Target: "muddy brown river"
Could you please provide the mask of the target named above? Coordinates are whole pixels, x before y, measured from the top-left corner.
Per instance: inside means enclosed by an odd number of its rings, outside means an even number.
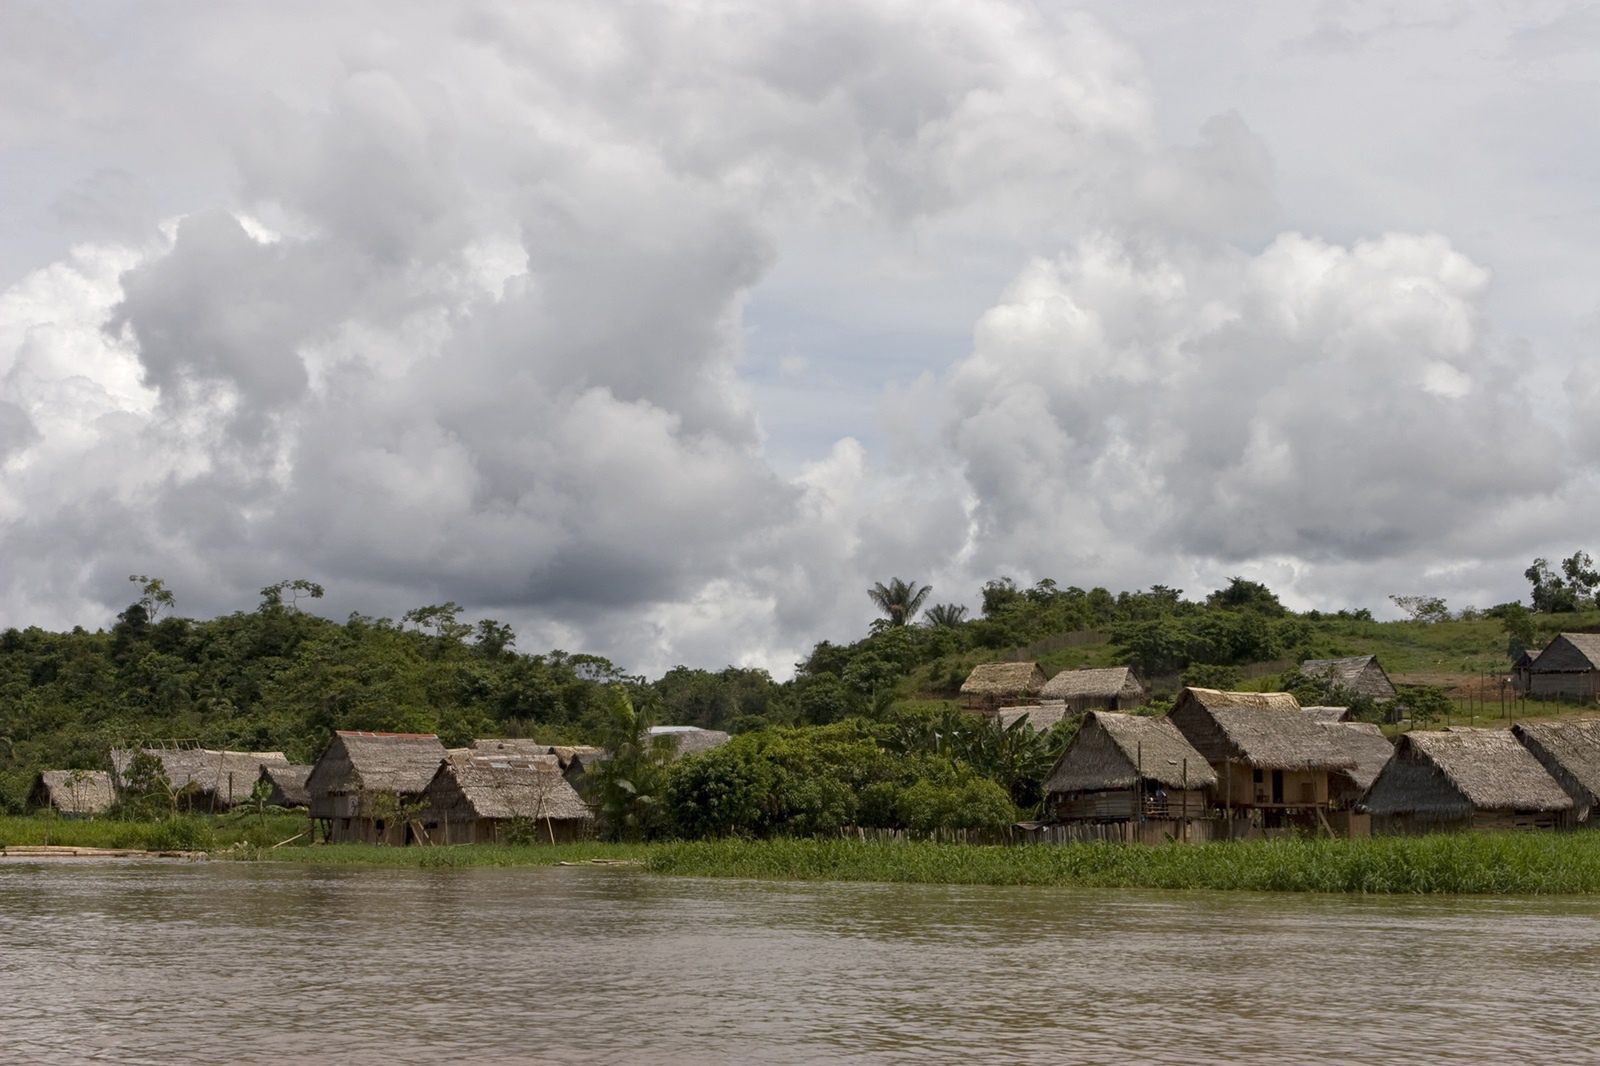
[[[0,1063],[719,1063],[1576,1062],[1600,1058],[1600,899],[1377,898],[755,882],[660,878],[621,869],[404,870],[212,863],[0,862]]]

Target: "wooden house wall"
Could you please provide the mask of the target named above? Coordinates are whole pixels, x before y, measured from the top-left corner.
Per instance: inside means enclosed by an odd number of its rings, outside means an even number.
[[[1326,806],[1331,800],[1330,772],[1322,770],[1257,770],[1241,763],[1212,764],[1220,779],[1214,794],[1219,805],[1237,808],[1259,806]],[[1275,801],[1273,797],[1274,774],[1282,774],[1282,801]]]
[[[1600,691],[1600,673],[1594,670],[1572,671],[1560,671],[1540,669],[1531,672],[1528,676],[1527,692],[1529,696],[1584,700],[1593,699]]]
[[[1203,790],[1165,790],[1165,802],[1156,802],[1155,786],[1147,783],[1141,812],[1138,791],[1131,788],[1126,789],[1052,794],[1051,805],[1059,821],[1126,821],[1140,817],[1160,819],[1199,818],[1209,817],[1207,796]]]

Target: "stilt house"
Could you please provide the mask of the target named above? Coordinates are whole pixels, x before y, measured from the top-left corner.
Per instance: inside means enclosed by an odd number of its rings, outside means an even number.
[[[1336,772],[1330,782],[1330,799],[1333,804],[1345,809],[1354,808],[1370,788],[1394,754],[1394,746],[1377,725],[1369,722],[1320,722],[1336,750],[1349,757],[1354,765]]]
[[[1594,815],[1600,805],[1600,720],[1526,722],[1513,726],[1512,733],[1554,778],[1574,801],[1573,822],[1584,827],[1600,826],[1600,818]]]
[[[556,756],[486,756],[469,754],[450,758],[440,765],[425,791],[426,807],[421,817],[430,841],[437,844],[482,843],[562,843],[582,840],[592,835],[594,814],[564,777]]]
[[[1321,814],[1332,802],[1334,775],[1353,769],[1356,760],[1333,742],[1325,728],[1302,713],[1296,700],[1289,693],[1254,693],[1185,688],[1168,716],[1176,728],[1207,760],[1219,778],[1215,800],[1236,819],[1243,814],[1251,826],[1270,829],[1297,825],[1315,829],[1326,819]]]
[[[991,714],[1002,707],[1031,701],[1038,697],[1048,679],[1036,662],[997,662],[977,664],[959,689],[962,707],[972,711]]]
[[[104,771],[68,770],[43,771],[36,779],[28,797],[28,806],[33,809],[50,809],[64,815],[79,816],[92,816],[108,812],[114,803],[115,795],[111,775]]]
[[[1120,711],[1133,709],[1147,702],[1148,692],[1129,666],[1061,671],[1049,679],[1039,691],[1041,701],[1062,701],[1072,713],[1096,710]]]
[[[1582,633],[1562,633],[1553,639],[1528,666],[1528,696],[1586,701],[1600,696],[1600,634]]]
[[[1573,800],[1529,750],[1508,730],[1454,728],[1442,731],[1413,731],[1400,736],[1395,754],[1368,792],[1362,804],[1372,815],[1374,833],[1421,833],[1445,830],[1551,828],[1569,824]]]
[[[1099,711],[1087,713],[1079,731],[1045,780],[1046,808],[1057,821],[1126,821],[1152,818],[1199,819],[1208,816],[1209,796],[1219,779],[1206,760],[1167,719]]]
[[[325,839],[331,842],[350,842],[404,844],[416,839],[415,817],[423,807],[423,795],[447,753],[436,735],[350,731],[337,731],[307,778],[310,817],[322,824]]]

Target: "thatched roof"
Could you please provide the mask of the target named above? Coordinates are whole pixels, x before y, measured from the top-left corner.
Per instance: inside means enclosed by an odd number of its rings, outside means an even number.
[[[459,812],[474,818],[495,819],[532,818],[558,820],[587,820],[594,816],[562,774],[555,756],[547,754],[539,757],[484,757],[468,755],[447,760],[439,766],[426,791],[431,804],[448,795],[452,803],[452,814]]]
[[[732,737],[726,731],[710,730],[692,726],[665,725],[650,727],[647,732],[650,737],[668,737],[672,739],[677,756],[684,756],[709,750],[729,741]]]
[[[141,752],[156,759],[161,765],[169,786],[174,794],[190,793],[207,794],[224,803],[243,801],[248,796],[258,779],[261,767],[265,765],[288,766],[287,757],[280,751],[247,752],[196,748],[144,748]],[[118,749],[111,752],[113,770],[118,780],[123,778],[136,753],[130,750]]]
[[[1038,694],[1046,683],[1046,677],[1036,662],[996,662],[977,664],[960,688],[960,694],[965,696],[1002,697],[1032,696]]]
[[[590,745],[555,745],[547,748],[548,753],[555,756],[564,771],[571,766],[574,757],[582,755],[593,755],[602,753],[603,749]]]
[[[1177,790],[1187,784],[1192,790],[1216,786],[1218,778],[1203,755],[1195,749],[1168,719],[1106,712],[1089,712],[1076,736],[1046,778],[1045,791],[1052,794],[1132,788],[1143,778]]]
[[[1540,653],[1540,649],[1532,648],[1526,648],[1513,660],[1512,667],[1515,670],[1527,670],[1537,658]]]
[[[1335,659],[1307,660],[1300,663],[1300,671],[1308,676],[1325,677],[1338,686],[1369,696],[1378,701],[1393,699],[1397,695],[1394,686],[1375,655],[1364,655]]]
[[[285,807],[297,807],[309,805],[307,781],[313,768],[309,765],[266,763],[260,767],[259,780],[268,782],[273,788],[267,802],[273,805]]]
[[[1318,723],[1332,740],[1335,748],[1353,760],[1354,766],[1340,772],[1363,792],[1372,785],[1394,753],[1394,746],[1377,725],[1363,722],[1331,721]]]
[[[1399,739],[1394,756],[1368,792],[1362,806],[1377,815],[1413,814],[1443,818],[1467,817],[1474,811],[1551,812],[1571,809],[1574,802],[1532,754],[1508,730],[1462,729],[1406,733]]]
[[[1303,714],[1293,696],[1287,693],[1257,693],[1185,688],[1168,716],[1191,744],[1215,767],[1229,760],[1260,769],[1308,770],[1341,770],[1353,768],[1354,759],[1336,747],[1319,724]]]
[[[34,806],[48,806],[65,814],[93,815],[107,812],[116,800],[111,775],[105,771],[63,770],[42,771],[36,780],[30,799]]]
[[[358,791],[417,794],[424,790],[447,753],[435,734],[389,733],[340,730],[308,778],[308,789],[314,796],[322,787],[332,791]],[[348,765],[331,774],[324,773],[324,762],[341,754]]]
[[[1039,692],[1040,697],[1047,700],[1064,699],[1114,699],[1120,696],[1134,698],[1142,696],[1145,692],[1129,666],[1118,666],[1106,668],[1064,670],[1052,676]]]
[[[1050,702],[1033,705],[1019,706],[1000,710],[997,715],[998,724],[1003,728],[1009,728],[1018,720],[1026,720],[1036,732],[1042,733],[1047,731],[1072,713],[1065,702]]]
[[[1591,807],[1600,805],[1600,720],[1578,720],[1574,721],[1526,722],[1514,726],[1512,732],[1579,805]]]
[[[1586,671],[1600,669],[1600,634],[1590,633],[1560,633],[1538,654],[1531,667],[1536,673]]]
[[[1351,713],[1349,706],[1303,706],[1300,710],[1314,721],[1330,723],[1340,723],[1349,721]]]

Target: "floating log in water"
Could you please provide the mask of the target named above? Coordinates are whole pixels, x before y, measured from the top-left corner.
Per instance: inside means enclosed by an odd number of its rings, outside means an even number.
[[[48,845],[12,845],[0,847],[0,858],[175,858],[191,860],[202,860],[207,857],[205,851],[127,849]]]

